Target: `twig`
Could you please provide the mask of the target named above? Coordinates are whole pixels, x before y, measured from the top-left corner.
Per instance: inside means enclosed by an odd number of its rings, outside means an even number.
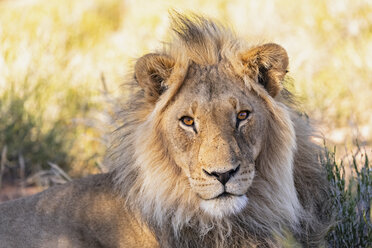
[[[101,173],[106,173],[108,171],[105,165],[103,165],[100,161],[96,161],[96,164]]]
[[[106,96],[108,94],[108,90],[105,77],[103,72],[101,72],[101,80],[103,88],[103,92]]]
[[[20,173],[21,183],[21,194],[24,195],[25,191],[24,193],[25,183],[25,161],[21,153],[19,156]]]
[[[58,165],[51,162],[48,162],[48,166],[49,165],[54,169],[58,171],[58,173],[59,173],[68,181],[72,181],[71,177],[67,176],[69,175],[63,171]]]
[[[2,150],[1,156],[0,167],[0,190],[2,186],[2,179],[5,167],[6,161],[7,161],[6,157],[7,153],[7,146],[5,145]]]

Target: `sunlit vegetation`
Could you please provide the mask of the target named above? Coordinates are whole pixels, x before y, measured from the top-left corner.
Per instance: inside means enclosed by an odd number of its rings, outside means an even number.
[[[371,209],[372,187],[372,165],[366,152],[359,149],[358,153],[353,155],[350,163],[343,161],[337,163],[335,159],[335,153],[327,151],[323,160],[323,164],[327,168],[328,178],[332,186],[331,195],[331,201],[333,206],[334,218],[334,223],[327,237],[327,239],[331,247],[370,247],[372,244],[372,216]],[[346,177],[347,170],[352,176]],[[358,154],[361,159],[356,158]]]

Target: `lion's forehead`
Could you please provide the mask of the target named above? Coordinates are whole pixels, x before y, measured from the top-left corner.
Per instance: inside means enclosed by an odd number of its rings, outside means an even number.
[[[260,112],[263,113],[264,104],[260,101],[258,96],[251,92],[244,86],[244,82],[238,78],[233,76],[229,70],[225,68],[223,64],[203,66],[195,64],[192,64],[181,88],[172,102],[168,107],[167,115],[165,123],[167,127],[172,126],[178,126],[173,129],[183,141],[179,142],[190,148],[199,143],[195,140],[201,140],[196,137],[215,137],[219,136],[230,137],[234,137],[237,135],[236,130],[236,116],[239,111],[246,110],[250,111],[254,109],[256,113]],[[185,116],[189,116],[195,119],[195,128],[198,134],[194,138],[192,133],[179,126],[179,119]],[[251,121],[250,130],[254,130],[253,123],[259,123],[256,121]]]
[[[238,79],[227,67],[224,63],[221,63],[213,65],[202,65],[194,64],[190,65],[188,72],[184,81],[182,89],[179,93],[185,95],[189,98],[197,97],[199,100],[210,101],[222,100],[229,95],[236,93],[242,93],[244,86],[243,81]]]

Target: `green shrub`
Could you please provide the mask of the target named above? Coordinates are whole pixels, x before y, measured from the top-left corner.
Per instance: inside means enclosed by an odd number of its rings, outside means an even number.
[[[359,161],[354,154],[352,164],[346,166],[343,162],[337,163],[335,157],[335,152],[326,151],[324,160],[323,161],[328,173],[328,179],[332,187],[331,197],[332,195],[333,208],[335,216],[335,223],[327,237],[330,247],[372,247],[371,203],[372,191],[372,169],[366,153],[364,153]],[[346,176],[349,172],[350,176]]]
[[[53,0],[51,1],[37,1],[29,4],[19,5],[0,1],[0,154],[6,146],[4,177],[18,178],[21,166],[25,177],[36,172],[50,168],[48,162],[54,163],[73,176],[78,177],[98,171],[95,164],[101,160],[104,149],[100,127],[103,118],[98,114],[102,109],[102,101],[99,90],[101,86],[100,75],[105,69],[104,65],[109,64],[106,57],[109,39],[121,25],[123,17],[122,2],[114,0],[75,1],[69,0],[62,2]],[[108,67],[114,67],[112,62]]]
[[[7,147],[6,159],[7,161],[7,168],[12,174],[19,169],[19,161],[22,157],[26,165],[25,170],[26,176],[39,170],[48,168],[47,162],[51,161],[58,164],[62,167],[68,169],[69,165],[73,158],[69,154],[69,150],[74,141],[70,138],[72,132],[76,133],[66,121],[60,118],[51,123],[48,128],[43,124],[42,109],[35,106],[36,111],[31,111],[27,110],[26,106],[30,99],[35,97],[37,90],[29,91],[25,90],[24,94],[17,94],[11,86],[8,91],[4,93],[0,99],[0,134],[0,149]]]

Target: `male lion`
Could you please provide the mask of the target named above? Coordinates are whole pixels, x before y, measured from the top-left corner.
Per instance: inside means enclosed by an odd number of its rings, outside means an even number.
[[[201,17],[188,17],[177,15],[173,21],[174,39],[163,51],[142,56],[136,63],[133,82],[141,86],[117,119],[124,124],[113,133],[113,140],[107,154],[106,164],[111,168],[109,173],[89,177],[49,189],[39,194],[0,205],[0,247],[236,247],[281,247],[280,240],[289,233],[306,247],[317,247],[321,245],[329,223],[329,213],[325,206],[328,196],[328,185],[318,159],[320,149],[312,142],[312,130],[307,120],[303,118],[294,110],[290,95],[283,85],[288,65],[287,52],[278,44],[267,44],[250,47],[244,42],[236,38],[227,28]]]

